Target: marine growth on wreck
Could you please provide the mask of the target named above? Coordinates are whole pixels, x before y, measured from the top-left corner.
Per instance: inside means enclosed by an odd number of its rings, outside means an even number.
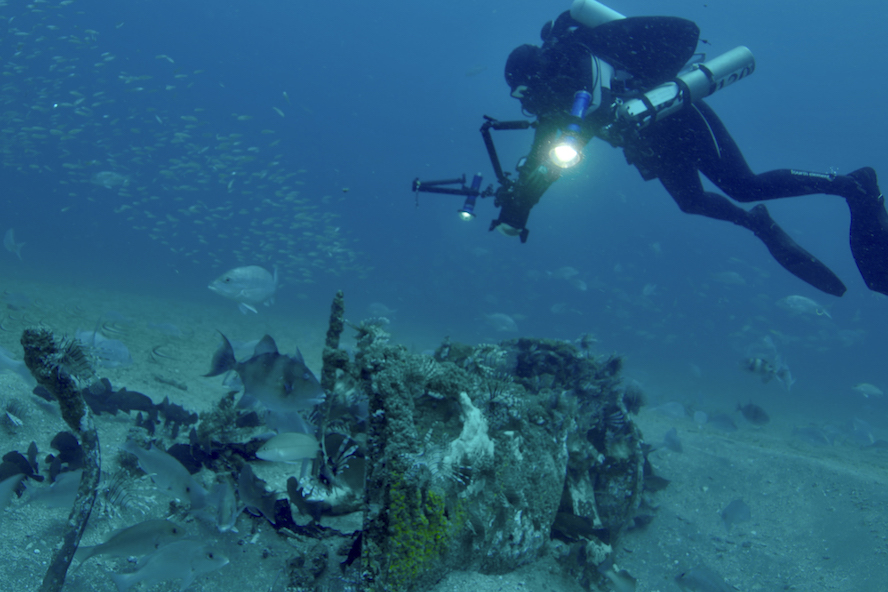
[[[275,590],[423,591],[454,569],[501,575],[544,557],[555,558],[582,586],[593,590],[604,578],[599,567],[608,563],[622,530],[631,524],[641,501],[646,467],[640,432],[631,420],[640,394],[621,383],[621,357],[595,355],[587,338],[573,342],[523,338],[474,346],[444,340],[433,355],[413,353],[391,341],[380,318],[352,325],[345,322],[342,293],[334,298],[320,383],[297,355],[279,354],[270,335],[259,341],[252,356],[235,358],[227,339],[211,362],[209,377],[228,371],[240,377],[246,393],[231,392],[199,416],[167,400],[156,406],[149,398],[94,375],[85,349],[69,346],[71,359],[38,378],[37,394],[53,393],[68,375],[90,373],[89,379],[74,383],[83,414],[136,416],[125,442],[114,442],[114,473],[91,490],[101,514],[136,502],[147,521],[131,525],[73,557],[80,562],[124,548],[145,555],[136,568],[111,575],[121,590],[146,582],[180,579],[183,587],[207,573],[226,568],[235,542],[255,541],[264,530],[283,541]],[[148,474],[142,485],[174,500],[164,512],[145,496],[133,503],[126,480]],[[28,485],[49,470],[51,479],[79,467],[70,459],[53,468],[41,466],[35,449],[25,462]],[[85,442],[82,431],[55,438],[75,452]],[[270,483],[258,475],[274,460],[282,479]],[[342,331],[355,331],[355,347],[348,351],[339,347]]]

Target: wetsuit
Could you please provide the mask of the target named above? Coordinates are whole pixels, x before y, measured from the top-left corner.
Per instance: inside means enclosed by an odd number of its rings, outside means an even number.
[[[888,218],[873,168],[864,168],[845,176],[784,169],[754,174],[723,124],[709,106],[702,100],[640,131],[615,135],[607,126],[614,121],[613,97],[638,95],[618,78],[619,66],[592,54],[596,44],[606,46],[572,23],[567,12],[543,32],[544,47],[524,46],[514,51],[506,70],[506,78],[525,110],[537,116],[537,128],[530,154],[519,168],[519,179],[496,197],[502,211],[492,227],[501,226],[527,234],[525,227],[530,210],[562,171],[547,163],[548,151],[557,132],[569,121],[565,112],[573,92],[586,89],[597,99],[583,117],[582,139],[587,141],[596,135],[623,149],[628,161],[637,167],[646,180],[658,178],[683,212],[732,222],[755,233],[784,268],[813,286],[829,294],[840,296],[847,290],[839,278],[821,262],[797,244],[773,220],[762,203],[747,211],[720,194],[705,191],[700,176],[701,172],[731,199],[743,203],[814,194],[830,194],[845,197],[851,211],[851,249],[861,274],[870,288],[888,295]],[[672,63],[683,58],[699,33],[694,24],[681,19],[641,18],[620,21],[617,25],[626,31],[637,25],[656,32],[658,22],[684,27],[684,47],[675,52]],[[635,79],[645,82],[645,88],[673,77],[677,72],[652,73],[650,68]]]

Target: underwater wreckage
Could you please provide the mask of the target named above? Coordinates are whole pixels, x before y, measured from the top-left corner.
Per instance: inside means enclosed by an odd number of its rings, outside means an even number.
[[[363,526],[360,535],[360,589],[373,591],[424,590],[453,570],[475,570],[486,573],[506,573],[551,553],[585,588],[604,581],[597,567],[612,558],[613,546],[623,529],[632,525],[643,494],[645,471],[650,471],[640,433],[629,414],[637,411],[639,394],[621,386],[622,358],[594,356],[583,339],[579,345],[557,340],[518,338],[491,345],[471,346],[445,341],[432,356],[409,353],[405,347],[390,343],[382,324],[371,319],[356,327],[358,343],[353,357],[346,356],[328,332],[324,369],[327,385],[335,367],[337,386],[325,404],[328,411],[347,406],[350,399],[367,397],[365,445],[356,453],[364,457]],[[341,294],[334,301],[331,326],[341,326]],[[344,563],[359,559],[355,549]]]
[[[251,469],[266,439],[253,437],[241,442],[231,436],[262,429],[256,413],[235,408],[232,394],[224,397],[213,412],[200,415],[200,423],[166,450],[193,475],[203,468],[218,481],[236,484],[228,494],[237,498],[234,517],[216,523],[221,537],[233,537],[233,526],[243,509],[287,539],[292,555],[285,560],[277,583],[288,590],[353,589],[396,592],[428,589],[452,570],[469,570],[501,575],[544,557],[553,557],[587,590],[605,582],[600,566],[609,562],[622,531],[634,525],[650,470],[642,437],[630,414],[637,411],[639,393],[621,383],[621,357],[593,355],[586,339],[575,343],[557,340],[518,338],[495,344],[471,346],[445,340],[433,355],[410,353],[406,347],[392,343],[379,320],[369,319],[356,326],[345,322],[342,292],[333,301],[321,380],[327,398],[307,415],[320,447],[308,470],[295,465],[282,493],[271,490]],[[347,326],[357,331],[357,345],[351,353],[339,347],[340,334]],[[156,416],[136,422],[147,440],[149,423],[160,422]],[[193,504],[185,513],[206,512]]]

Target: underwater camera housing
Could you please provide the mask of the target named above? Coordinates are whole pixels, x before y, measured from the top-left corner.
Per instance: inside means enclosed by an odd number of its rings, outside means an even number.
[[[477,199],[496,195],[499,202],[499,197],[507,194],[513,190],[514,182],[510,177],[511,173],[503,172],[490,130],[525,130],[534,126],[533,122],[525,120],[507,121],[499,121],[485,115],[485,121],[480,130],[492,166],[499,185],[497,189],[490,185],[481,191],[482,177],[479,173],[473,176],[471,186],[466,186],[466,176],[444,180],[422,181],[416,177],[412,183],[412,190],[416,196],[416,203],[418,207],[418,192],[465,196],[463,207],[459,209],[458,213],[463,220],[472,220],[476,216],[474,211]],[[516,234],[522,235],[522,242],[526,241],[527,233],[526,229],[521,228]],[[491,226],[492,230],[496,225],[495,221]]]

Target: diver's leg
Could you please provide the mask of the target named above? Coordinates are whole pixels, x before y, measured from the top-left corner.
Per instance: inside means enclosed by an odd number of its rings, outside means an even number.
[[[745,180],[735,176],[728,182],[714,182],[731,197],[739,201],[752,201],[813,194],[829,194],[844,197],[849,207],[851,217],[850,230],[850,247],[858,269],[869,289],[888,295],[888,219],[883,196],[879,188],[875,171],[868,166],[846,175],[829,175],[792,170],[776,170],[754,176]],[[731,167],[718,167],[722,170]]]
[[[850,236],[851,251],[861,275],[870,289],[888,295],[888,216],[884,203],[885,199],[879,188],[876,173],[872,168],[866,167],[853,172],[848,175],[856,180],[859,188],[845,196],[851,213]]]
[[[675,162],[668,172],[663,172],[660,176],[661,182],[683,212],[728,221],[753,231],[756,236],[761,239],[777,262],[792,274],[820,290],[831,295],[840,296],[846,291],[844,284],[829,268],[800,246],[779,227],[771,218],[765,206],[761,203],[749,211],[742,209],[723,196],[715,193],[704,191],[697,171],[688,165],[680,165]]]
[[[735,141],[713,110],[703,102],[694,103],[689,119],[696,128],[694,154],[700,171],[731,198],[741,202],[764,201],[789,197],[819,194],[835,195],[845,197],[859,192],[859,181],[851,175],[840,175],[789,169],[778,169],[758,174],[752,172]],[[700,132],[705,129],[706,134]]]
[[[694,152],[701,171],[729,196],[738,201],[761,201],[786,197],[816,194],[836,195],[845,198],[851,212],[850,241],[852,253],[861,275],[870,289],[888,295],[888,213],[885,208],[883,195],[879,188],[875,171],[869,167],[861,168],[847,175],[824,174],[788,169],[775,170],[757,175],[752,173],[736,144],[714,112],[703,102],[694,106],[711,132],[711,142],[699,142]]]

